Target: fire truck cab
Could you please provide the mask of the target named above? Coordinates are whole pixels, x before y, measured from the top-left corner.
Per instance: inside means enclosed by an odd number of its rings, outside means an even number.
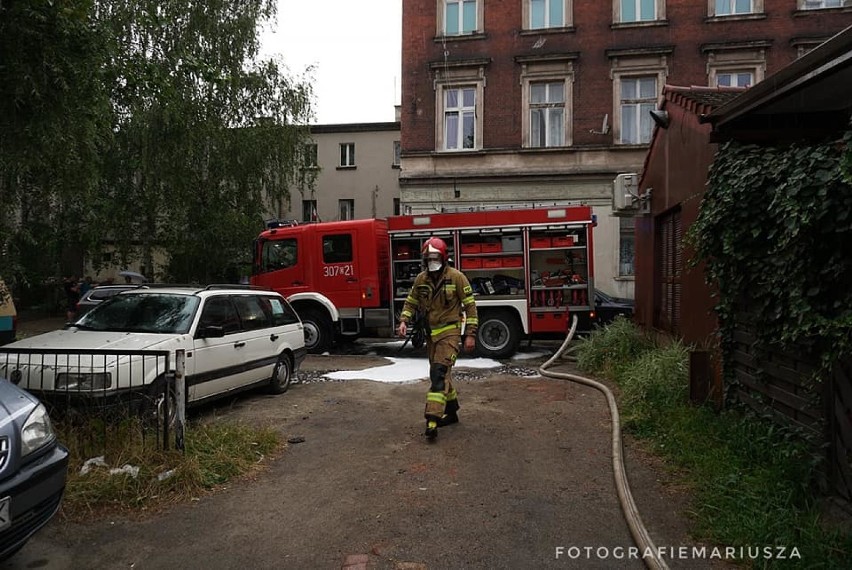
[[[286,296],[304,321],[308,351],[324,352],[336,338],[352,338],[369,333],[392,332],[415,277],[422,269],[421,246],[428,237],[439,236],[448,244],[451,263],[467,275],[475,293],[479,316],[477,354],[500,359],[514,354],[523,336],[567,332],[572,314],[591,315],[594,301],[593,234],[594,221],[590,206],[564,206],[546,208],[440,213],[337,222],[279,225],[263,232],[255,242],[252,284],[271,288]]]
[[[307,349],[313,353],[322,352],[331,347],[335,337],[355,337],[391,323],[387,224],[385,220],[368,219],[324,223],[294,224],[272,222],[256,241],[254,246],[252,284],[273,289],[287,297],[304,323]]]

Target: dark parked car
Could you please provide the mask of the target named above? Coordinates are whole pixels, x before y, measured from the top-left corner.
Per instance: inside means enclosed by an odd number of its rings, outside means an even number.
[[[612,322],[617,316],[622,315],[628,318],[632,318],[634,311],[634,301],[631,299],[626,299],[613,297],[595,288],[595,299],[594,316],[590,318],[584,313],[578,313],[579,319],[577,332],[581,334],[587,334],[593,330],[596,326],[603,326]]]
[[[80,317],[102,302],[124,291],[138,288],[140,285],[128,284],[120,285],[103,285],[92,288],[83,295],[77,304],[77,308],[76,317]]]
[[[46,408],[31,394],[19,388],[7,380],[0,378],[0,562],[7,559],[23,547],[32,535],[46,524],[59,509],[65,486],[68,463],[68,451],[57,442]]]

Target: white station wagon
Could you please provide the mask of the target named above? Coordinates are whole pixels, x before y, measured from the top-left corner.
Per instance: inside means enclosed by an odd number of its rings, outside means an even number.
[[[286,299],[276,292],[241,286],[213,285],[204,288],[179,286],[146,286],[123,292],[97,306],[65,329],[42,334],[0,348],[0,375],[29,390],[45,397],[58,396],[101,398],[125,393],[142,391],[157,398],[162,398],[164,378],[175,372],[175,350],[185,350],[187,403],[192,404],[259,385],[266,385],[274,393],[285,392],[306,354],[303,325]]]

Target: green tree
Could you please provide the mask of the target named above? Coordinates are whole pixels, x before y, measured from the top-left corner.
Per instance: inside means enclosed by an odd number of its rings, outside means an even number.
[[[106,43],[103,32],[90,24],[92,3],[88,1],[4,0],[0,5],[0,205],[0,274],[14,285],[38,282],[61,271],[62,251],[76,246],[89,247],[98,239],[87,206],[98,185],[101,153],[110,143],[111,108],[103,77]]]
[[[291,80],[276,60],[259,61],[259,25],[274,16],[275,3],[269,0],[216,1],[186,0],[113,1],[102,17],[105,26],[110,26],[121,60],[116,63],[113,97],[117,109],[116,142],[110,162],[121,167],[104,180],[106,219],[123,255],[131,254],[131,240],[142,238],[143,265],[150,267],[156,245],[170,257],[166,277],[179,281],[223,280],[230,264],[245,256],[269,202],[289,200],[289,187],[296,181],[298,148],[308,136],[307,123],[311,116],[309,84]]]
[[[0,225],[0,274],[9,270],[26,274],[39,264],[56,275],[65,244],[77,244],[84,252],[97,253],[106,239],[115,245],[119,262],[125,263],[140,255],[146,268],[152,268],[156,250],[166,255],[166,277],[181,281],[223,280],[230,264],[246,255],[269,203],[287,203],[291,186],[300,183],[297,159],[311,116],[311,87],[305,79],[291,79],[279,61],[259,59],[259,27],[276,16],[274,0],[107,0],[13,1],[0,4],[0,42],[2,47],[0,105],[4,122],[0,142],[0,197],[6,205]]]

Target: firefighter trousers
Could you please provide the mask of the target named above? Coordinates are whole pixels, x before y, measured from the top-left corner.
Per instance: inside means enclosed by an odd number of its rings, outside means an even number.
[[[459,347],[461,338],[460,334],[444,334],[436,339],[427,338],[426,345],[430,368],[429,372],[431,384],[427,397],[425,412],[425,418],[430,421],[439,421],[443,416],[446,408],[450,408],[454,411],[458,409],[457,394],[452,382],[451,373],[459,352]]]

